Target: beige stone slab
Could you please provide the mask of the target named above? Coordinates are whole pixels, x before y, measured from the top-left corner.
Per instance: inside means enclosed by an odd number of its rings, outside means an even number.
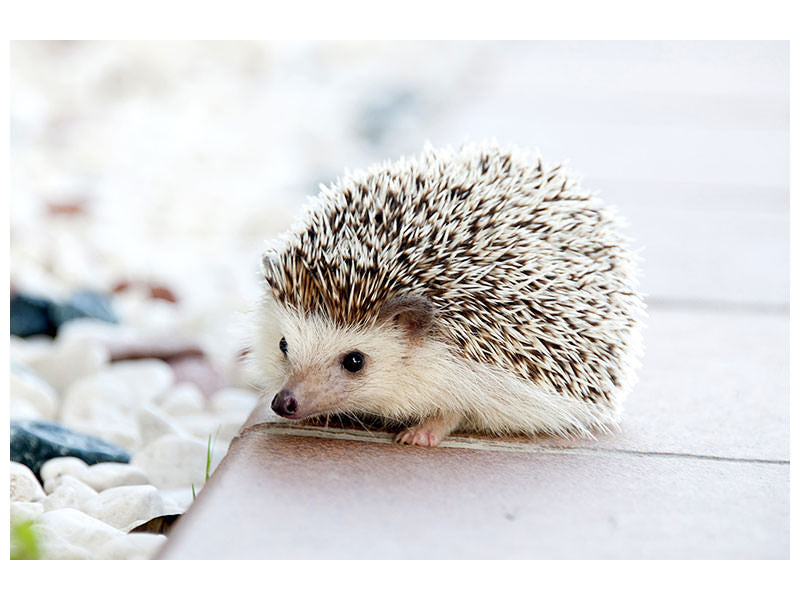
[[[657,184],[649,185],[615,182],[600,183],[602,196],[615,205],[630,224],[627,234],[633,238],[635,247],[642,249],[641,283],[643,290],[656,300],[693,300],[744,305],[772,305],[788,307],[789,291],[789,240],[788,191],[784,189],[720,185]]]
[[[391,444],[388,440],[358,441],[293,435],[289,426],[261,424],[235,441],[223,462],[194,505],[173,530],[161,557],[173,559],[206,558],[379,558],[788,558],[788,465],[700,459],[608,454],[591,451],[549,454],[530,444],[521,449],[502,451],[455,448],[422,449]]]
[[[706,310],[699,311],[653,309],[645,335],[646,348],[640,381],[629,398],[620,433],[604,437],[597,443],[600,447],[774,460],[789,460],[789,382],[788,359],[789,340],[788,315]]]

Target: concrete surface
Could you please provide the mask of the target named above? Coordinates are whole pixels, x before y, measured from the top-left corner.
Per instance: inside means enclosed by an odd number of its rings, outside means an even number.
[[[478,440],[456,439],[434,451],[391,444],[388,437],[355,432],[346,439],[333,439],[322,432],[262,423],[237,440],[211,483],[171,534],[162,558],[381,559],[468,558],[784,558],[788,556],[788,463],[762,462],[581,450],[544,452],[532,443],[483,445]]]

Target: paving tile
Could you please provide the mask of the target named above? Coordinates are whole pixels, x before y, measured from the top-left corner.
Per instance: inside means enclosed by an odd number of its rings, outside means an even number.
[[[603,43],[516,45],[518,60],[476,63],[473,77],[455,89],[448,105],[427,128],[433,142],[438,144],[485,138],[540,148],[546,161],[572,160],[574,167],[585,175],[643,182],[678,182],[788,187],[789,160],[788,45],[783,43],[761,44],[712,44],[661,43],[653,45]]]
[[[235,440],[227,456],[194,505],[173,530],[161,557],[171,559],[202,558],[373,558],[788,558],[788,465],[700,459],[605,454],[589,451],[559,454],[491,451],[459,448],[420,449],[385,443],[296,436],[288,426],[261,424]]]
[[[789,460],[789,315],[730,311],[653,309],[650,314],[645,337],[646,350],[639,381],[627,402],[621,430],[613,434],[601,436],[596,442],[582,441],[576,445],[656,452],[668,452],[772,460]]]
[[[789,240],[788,191],[784,189],[722,185],[652,184],[612,181],[599,181],[586,184],[616,206],[631,225],[626,232],[634,241],[634,246],[642,249],[641,283],[643,291],[656,300],[694,300],[744,304],[789,305]]]

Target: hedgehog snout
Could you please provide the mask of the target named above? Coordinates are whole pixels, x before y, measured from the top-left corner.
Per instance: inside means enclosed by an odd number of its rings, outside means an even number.
[[[298,412],[298,403],[292,391],[283,389],[274,396],[271,405],[272,410],[278,415],[291,418]]]

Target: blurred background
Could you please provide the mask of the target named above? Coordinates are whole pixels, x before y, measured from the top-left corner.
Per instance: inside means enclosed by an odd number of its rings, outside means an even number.
[[[250,306],[260,290],[259,256],[265,240],[285,230],[308,197],[345,170],[420,151],[427,140],[438,146],[485,139],[539,149],[548,164],[569,160],[571,170],[583,176],[583,184],[620,208],[645,258],[643,284],[652,304],[697,301],[788,305],[788,44],[771,42],[500,42],[431,43],[93,42],[14,42],[11,49],[11,282],[19,290],[56,297],[82,287],[108,292],[125,281],[144,280],[168,287],[181,304],[161,307],[162,323],[149,310],[145,327],[177,327],[197,338],[218,361],[229,361],[238,343],[230,334],[233,320]],[[136,321],[136,302],[125,303],[124,293],[116,303],[128,322]]]

